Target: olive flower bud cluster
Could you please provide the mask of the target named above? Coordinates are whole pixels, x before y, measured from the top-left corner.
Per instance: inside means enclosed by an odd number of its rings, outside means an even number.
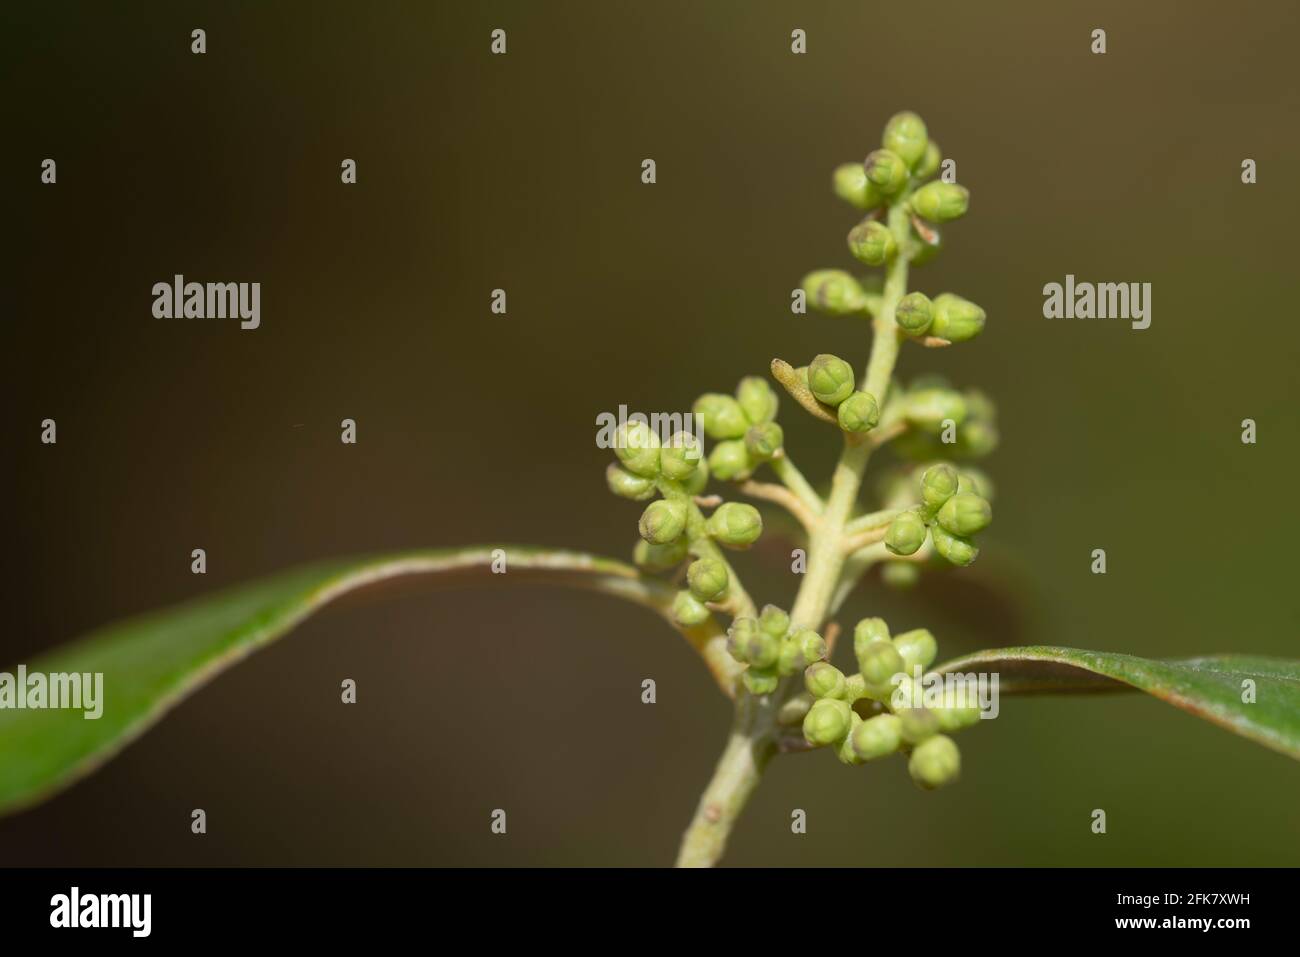
[[[787,613],[770,603],[763,608],[758,618],[740,617],[734,620],[728,632],[727,648],[733,659],[748,666],[742,674],[742,680],[749,693],[765,696],[775,690],[780,679],[800,673],[816,662],[824,662],[829,649],[822,636],[811,630],[793,628]]]
[[[937,375],[918,378],[898,399],[901,415],[911,428],[894,442],[894,448],[901,455],[914,461],[932,461],[936,459],[971,459],[985,457],[997,447],[999,436],[996,423],[996,406],[982,392],[972,389],[960,392],[952,388],[945,379]]]
[[[764,378],[749,376],[741,380],[734,395],[707,393],[699,397],[693,405],[693,411],[702,418],[704,432],[717,442],[708,456],[708,466],[713,476],[724,481],[747,479],[759,465],[781,455],[784,443],[783,431],[775,421],[779,403],[776,392]]]
[[[885,544],[888,551],[899,556],[911,556],[924,545],[927,535],[933,540],[935,551],[948,561],[960,566],[970,565],[979,554],[973,536],[988,526],[992,519],[991,504],[983,493],[984,486],[978,473],[962,473],[949,464],[937,464],[925,469],[920,481],[920,506],[901,512],[886,529]]]
[[[814,747],[832,747],[843,763],[857,765],[896,753],[907,755],[910,775],[919,786],[930,790],[955,780],[960,770],[960,753],[949,735],[979,721],[979,705],[963,693],[944,694],[936,707],[918,707],[924,698],[916,686],[906,697],[895,694],[905,683],[916,683],[915,674],[931,666],[937,654],[937,645],[931,632],[920,628],[892,637],[886,623],[878,617],[860,620],[854,631],[854,651],[860,671],[847,676],[827,661],[815,661],[805,671],[805,687],[815,701],[802,720],[804,737]]]

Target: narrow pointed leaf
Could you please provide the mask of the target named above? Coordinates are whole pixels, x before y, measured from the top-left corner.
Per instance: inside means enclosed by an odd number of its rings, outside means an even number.
[[[286,571],[272,577],[103,628],[26,664],[26,673],[103,673],[102,716],[88,721],[81,709],[0,709],[0,815],[40,801],[103,763],[159,720],[171,708],[222,671],[283,634],[327,604],[357,590],[397,580],[434,575],[436,581],[472,578],[497,587],[511,587],[516,581],[539,580],[573,585],[623,597],[668,617],[676,589],[621,562],[578,553],[509,545],[419,552],[327,562]],[[724,692],[731,694],[737,667],[727,654],[721,627],[713,621],[681,631],[704,658]],[[506,575],[494,575],[491,571],[497,547],[504,551]]]
[[[1066,693],[1140,690],[1288,756],[1300,759],[1300,661],[1249,655],[1219,655],[1177,660],[1154,660],[1124,654],[1045,646],[980,651],[940,665],[936,670],[944,673],[995,672],[999,674],[999,693]],[[1253,683],[1253,702],[1249,698],[1247,681]]]

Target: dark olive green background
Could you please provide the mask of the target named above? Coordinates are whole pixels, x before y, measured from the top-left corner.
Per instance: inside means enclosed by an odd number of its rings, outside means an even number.
[[[1001,643],[1052,643],[1171,657],[1232,650],[1297,656],[1295,374],[1297,88],[1294,8],[1278,3],[751,3],[652,3],[5,5],[0,33],[8,104],[2,169],[12,256],[4,326],[9,592],[0,664],[9,667],[103,622],[321,557],[413,547],[522,541],[627,556],[639,507],[606,495],[593,421],[602,410],[685,411],[699,391],[725,389],[779,355],[801,363],[820,350],[864,360],[869,339],[862,323],[790,316],[789,292],[811,267],[853,267],[843,239],[855,216],[829,193],[829,170],[874,148],[884,119],[902,107],[920,111],[974,197],[942,257],[914,275],[921,289],[960,291],[988,309],[986,334],[948,352],[905,349],[902,374],[938,370],[997,399],[1004,444],[987,463],[999,490],[982,562],[901,596],[869,579],[841,619],[879,612],[899,627],[932,626],[945,656]],[[213,683],[103,770],[45,806],[0,823],[0,862],[32,864],[667,864],[725,737],[729,709],[682,640],[649,613],[604,597],[511,585],[508,575],[483,588],[336,608]],[[777,760],[734,835],[731,864],[1158,865],[1297,864],[1300,765],[1148,698],[1005,699],[1001,718],[963,735],[964,780],[936,795],[915,790],[901,761],[848,770],[823,753]],[[179,271],[189,279],[262,282],[262,327],[151,318],[151,286]],[[1042,319],[1042,286],[1069,273],[1082,280],[1152,282],[1153,326]],[[775,530],[740,566],[760,600],[790,604],[789,544]],[[785,405],[788,444],[807,472],[825,475],[835,452],[831,434]],[[508,30],[508,55],[488,55],[491,28]],[[38,184],[42,158],[58,159],[58,186]],[[337,441],[342,417],[358,420],[359,445]],[[488,313],[492,288],[508,289],[508,316]],[[38,444],[42,418],[58,420],[58,446]],[[208,549],[207,578],[188,572],[193,547]],[[342,158],[358,160],[359,185],[339,184]],[[508,810],[508,836],[489,834],[491,809]],[[1259,161],[1259,185],[1240,184],[1242,158]],[[342,678],[358,680],[359,704],[339,704]],[[1259,421],[1258,445],[1240,444],[1242,418]],[[209,834],[190,835],[193,807],[207,809]],[[208,54],[189,54],[192,28],[207,29]],[[1108,30],[1108,54],[1089,53],[1092,28]],[[1088,573],[1095,547],[1108,550],[1109,574]],[[789,53],[792,28],[808,31],[808,54]],[[639,183],[642,158],[658,161],[658,184]],[[790,834],[791,809],[808,811],[808,834]],[[639,703],[644,677],[658,682],[658,704]],[[1106,809],[1108,834],[1090,833],[1092,809]]]

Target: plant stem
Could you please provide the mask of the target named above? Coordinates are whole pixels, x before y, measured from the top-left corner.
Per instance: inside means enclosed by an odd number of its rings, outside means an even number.
[[[698,806],[694,820],[684,836],[677,862],[678,866],[711,866],[721,857],[729,833],[776,748],[776,713],[798,684],[785,679],[773,694],[758,698],[742,690],[736,701],[736,718],[728,743]],[[843,600],[841,584],[846,562],[845,532],[854,508],[863,476],[874,445],[869,442],[845,443],[833,476],[831,489],[809,541],[807,570],[790,614],[792,626],[821,630],[833,605]],[[908,260],[901,252],[888,266],[880,307],[873,321],[874,336],[862,386],[883,407],[903,337],[894,320],[896,306],[907,290]],[[887,219],[899,250],[905,248],[909,223],[905,193],[892,204]]]

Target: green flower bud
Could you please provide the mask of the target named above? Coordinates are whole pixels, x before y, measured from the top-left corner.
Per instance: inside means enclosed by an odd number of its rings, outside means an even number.
[[[923,218],[932,222],[941,223],[960,218],[968,211],[969,193],[965,187],[940,181],[934,181],[923,186],[912,195],[911,204],[914,211]]]
[[[757,619],[749,617],[739,617],[734,619],[727,631],[727,650],[735,660],[743,664],[751,663],[748,656],[751,644],[754,640],[759,628]]]
[[[846,702],[831,698],[823,698],[815,702],[803,721],[803,731],[806,741],[815,746],[826,746],[839,742],[850,730],[852,710]]]
[[[793,639],[800,649],[805,664],[811,664],[817,661],[824,660],[828,654],[828,647],[823,637],[816,632],[809,629],[802,629],[794,635]]]
[[[711,474],[716,478],[723,481],[742,480],[751,474],[755,465],[750,456],[745,443],[740,440],[721,441],[715,445],[708,458]]]
[[[883,584],[890,588],[899,590],[915,586],[919,580],[920,573],[914,563],[901,561],[892,561],[884,563],[881,572],[881,579]]]
[[[710,473],[706,459],[701,459],[696,468],[686,479],[682,480],[682,487],[686,493],[693,496],[702,493],[707,485]]]
[[[690,477],[703,459],[701,445],[695,436],[688,432],[682,431],[674,434],[667,445],[661,448],[659,465],[661,474],[670,479],[682,481]]]
[[[964,422],[958,430],[958,443],[965,454],[974,457],[982,457],[988,455],[998,446],[999,436],[996,426],[987,420],[978,420]]]
[[[950,420],[956,425],[960,426],[968,415],[964,398],[952,389],[933,389],[913,390],[907,394],[904,404],[904,414],[909,421],[923,430],[935,433],[941,432],[946,421]]]
[[[708,393],[698,398],[693,406],[693,412],[702,416],[704,429],[709,437],[717,440],[734,439],[742,437],[750,423],[738,401],[731,396],[719,393]]]
[[[900,734],[904,743],[914,746],[938,733],[940,729],[938,718],[934,712],[924,708],[909,708],[900,710],[896,713],[900,721]]]
[[[851,710],[850,715],[850,729],[838,745],[836,749],[836,754],[841,763],[848,765],[859,765],[865,762],[858,756],[852,747],[851,741],[854,731],[863,723],[863,719],[856,713]]]
[[[749,422],[759,424],[772,421],[778,412],[779,402],[776,392],[766,380],[757,376],[746,376],[739,382],[736,394],[737,400]]]
[[[841,430],[852,433],[865,433],[874,428],[879,422],[879,408],[875,398],[872,394],[862,391],[854,391],[838,406],[837,417]]]
[[[766,604],[761,611],[759,619],[759,625],[763,630],[777,638],[784,638],[789,631],[790,621],[788,614],[776,605]]]
[[[897,251],[897,245],[890,230],[881,223],[874,221],[866,221],[855,226],[848,234],[848,244],[851,252],[857,259],[870,266],[880,266],[893,257]]]
[[[937,643],[930,631],[923,628],[909,631],[894,637],[893,643],[903,659],[906,671],[910,674],[918,666],[923,669],[928,668],[937,655]]]
[[[854,649],[855,657],[861,657],[867,647],[874,642],[890,642],[890,633],[887,625],[883,619],[875,617],[864,619],[858,622],[854,631]]]
[[[815,698],[842,698],[847,683],[844,674],[837,668],[825,661],[816,661],[805,670],[805,685],[809,693]]]
[[[984,393],[977,389],[970,389],[965,393],[970,419],[992,420],[996,418],[996,407],[993,401]]]
[[[866,294],[858,280],[848,273],[840,270],[821,270],[806,275],[801,283],[811,305],[819,311],[835,315],[848,315],[862,312],[866,306]]]
[[[805,669],[808,663],[804,661],[802,651],[799,645],[792,637],[782,639],[780,652],[778,657],[777,670],[778,674],[784,677],[793,675]]]
[[[635,475],[647,478],[657,477],[659,470],[659,436],[646,424],[638,419],[621,425],[616,435],[614,451],[624,468]]]
[[[904,296],[898,303],[895,313],[895,322],[909,336],[922,336],[929,330],[933,320],[933,309],[931,301],[924,293],[912,292]]]
[[[958,688],[945,688],[942,706],[934,709],[939,722],[940,730],[947,733],[955,732],[978,723],[980,719],[981,709],[978,703],[977,687],[973,684],[964,684]]]
[[[886,196],[890,196],[898,192],[906,185],[909,175],[908,164],[896,153],[888,149],[878,149],[869,154],[864,162],[864,169],[867,180]]]
[[[973,338],[981,332],[985,325],[986,317],[984,310],[977,305],[954,294],[945,293],[936,297],[933,302],[934,317],[930,330],[931,335],[953,342],[966,341]]]
[[[859,673],[856,673],[846,676],[846,683],[844,691],[842,695],[843,699],[851,703],[868,696],[865,681]]]
[[[901,744],[901,734],[899,718],[891,714],[881,714],[864,720],[861,725],[855,727],[851,736],[850,743],[856,755],[863,761],[873,760],[896,752]]]
[[[678,624],[688,627],[701,624],[709,619],[711,613],[690,591],[679,591],[675,597],[672,608],[672,616]]]
[[[725,595],[729,586],[729,575],[726,565],[721,561],[711,558],[701,558],[691,563],[687,571],[688,585],[691,593],[698,601],[705,602],[717,601]]]
[[[886,531],[885,541],[886,549],[895,554],[905,556],[914,554],[924,544],[927,533],[927,527],[921,516],[910,510],[902,513],[894,519]]]
[[[921,494],[924,505],[932,511],[937,511],[957,490],[959,480],[957,471],[949,465],[941,464],[929,467],[923,474],[921,481]]]
[[[687,508],[684,502],[664,500],[660,499],[651,503],[642,514],[639,524],[639,532],[644,540],[652,544],[666,544],[680,538],[685,531],[687,518]]]
[[[775,672],[769,669],[757,669],[752,666],[742,674],[742,680],[747,690],[753,695],[760,696],[769,694],[776,690],[780,679]]]
[[[934,174],[940,167],[942,156],[940,149],[933,140],[929,140],[922,157],[913,170],[914,176],[923,180]]]
[[[606,472],[607,484],[611,492],[618,496],[633,500],[642,501],[653,497],[656,491],[656,485],[653,479],[636,476],[613,463],[609,463]]]
[[[960,752],[951,738],[939,734],[931,737],[922,742],[912,751],[908,767],[912,778],[921,788],[934,789],[955,780],[960,773]]]
[[[776,422],[766,422],[761,424],[752,426],[746,433],[744,443],[747,451],[751,459],[757,462],[769,461],[780,451],[783,445],[783,430]]]
[[[910,167],[915,167],[925,154],[928,143],[928,136],[926,126],[920,116],[913,112],[905,111],[896,114],[887,122],[882,139],[883,146],[895,153]]]
[[[879,206],[883,199],[878,189],[868,180],[863,163],[848,163],[838,166],[833,173],[833,190],[838,197],[861,209],[869,209]]]
[[[739,549],[747,548],[758,539],[762,531],[762,519],[758,510],[751,505],[740,503],[724,503],[715,510],[708,520],[707,529],[710,535],[720,543],[726,546]]]
[[[941,525],[936,523],[930,527],[936,551],[945,559],[958,566],[966,566],[972,563],[978,555],[978,548],[967,538],[951,534]]]
[[[957,491],[978,495],[991,503],[994,493],[994,487],[991,480],[984,472],[973,468],[964,468],[959,473],[959,477]]]
[[[808,366],[808,385],[815,397],[825,404],[836,406],[849,396],[855,389],[856,379],[853,369],[845,360],[830,354],[818,354]]]
[[[638,566],[650,571],[666,571],[675,567],[685,559],[689,552],[689,542],[683,537],[666,544],[652,544],[644,540],[639,540],[634,548],[633,559]]]
[[[992,520],[990,504],[976,494],[958,492],[946,501],[937,514],[937,521],[948,531],[957,536],[969,536],[986,528]]]
[[[894,687],[891,679],[905,668],[904,661],[898,651],[891,642],[872,642],[865,647],[857,657],[867,692],[877,700],[886,700],[892,692]]]

